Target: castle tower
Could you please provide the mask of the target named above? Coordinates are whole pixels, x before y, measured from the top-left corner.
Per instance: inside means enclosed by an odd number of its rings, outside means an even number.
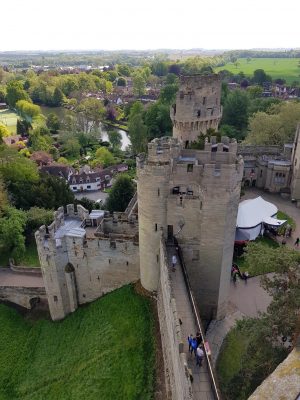
[[[222,108],[220,103],[221,97],[221,79],[219,75],[213,74],[209,75],[181,76],[179,90],[176,96],[176,103],[171,107],[170,116],[173,123],[173,137],[177,138],[183,142],[186,148],[190,142],[196,141],[199,135],[206,133],[209,128],[217,130],[222,114]]]
[[[296,132],[293,146],[292,159],[292,169],[291,190],[291,198],[297,202],[297,207],[300,207],[300,124],[298,124]]]
[[[211,138],[211,143],[206,142],[204,150],[183,149],[176,138],[159,138],[149,144],[149,154],[147,159],[140,157],[137,164],[138,181],[139,230],[141,283],[148,290],[157,290],[160,272],[159,257],[159,249],[161,234],[165,240],[175,238],[181,248],[191,284],[200,311],[204,319],[221,318],[225,315],[229,290],[231,269],[241,182],[243,174],[243,160],[236,155],[237,149],[236,141],[230,142],[228,138],[222,138],[222,143],[216,143],[215,138]]]
[[[142,155],[137,159],[138,184],[137,188],[138,200],[139,234],[140,270],[141,282],[144,288],[150,291],[156,291],[158,286],[159,274],[159,251],[161,234],[167,232],[167,200],[169,188],[169,180],[171,168],[171,158],[179,154],[179,148],[177,140],[172,139],[163,138],[159,139],[154,139],[148,146],[148,160],[145,160]]]

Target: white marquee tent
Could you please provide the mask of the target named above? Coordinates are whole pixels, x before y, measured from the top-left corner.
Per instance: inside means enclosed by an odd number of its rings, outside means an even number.
[[[265,225],[272,227],[278,227],[284,224],[287,220],[279,220],[275,217],[279,209],[273,204],[264,200],[260,195],[259,197],[252,199],[242,201],[239,205],[237,220],[236,235],[235,242],[251,240],[255,240],[260,234],[263,234]]]

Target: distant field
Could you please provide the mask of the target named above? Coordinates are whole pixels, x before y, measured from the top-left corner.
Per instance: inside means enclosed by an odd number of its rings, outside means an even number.
[[[241,58],[237,61],[238,63],[237,68],[233,63],[229,63],[221,67],[215,68],[216,73],[221,70],[226,69],[233,73],[238,73],[242,71],[248,76],[252,75],[256,69],[262,69],[274,79],[279,78],[285,79],[288,84],[294,81],[300,81],[300,69],[298,66],[300,59],[298,58],[288,59],[290,58],[253,58],[248,63],[246,58]]]
[[[15,113],[10,110],[0,110],[0,123],[1,123],[8,127],[8,128],[14,135],[16,132],[16,126],[18,117],[16,113]]]
[[[149,300],[136,294],[132,286],[125,286],[86,306],[82,307],[62,321],[54,322],[46,320],[32,321],[24,318],[13,309],[0,303],[0,400],[116,400],[120,399],[137,400],[153,400],[155,356],[154,331],[153,317]]]

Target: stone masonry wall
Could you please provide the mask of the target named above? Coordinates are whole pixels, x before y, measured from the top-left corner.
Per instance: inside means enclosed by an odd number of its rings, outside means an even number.
[[[12,287],[0,286],[0,301],[7,301],[16,304],[28,309],[31,309],[32,305],[31,303],[31,299],[38,298],[46,298],[46,293],[44,288],[38,288],[40,287],[34,288],[18,287],[16,286]]]
[[[299,398],[300,388],[300,339],[297,345],[289,355],[275,370],[270,376],[266,378],[262,384],[258,387],[248,400],[294,400]]]
[[[191,384],[188,373],[186,356],[183,352],[182,332],[177,314],[176,303],[172,294],[170,282],[168,274],[167,256],[165,246],[161,239],[160,248],[160,279],[158,291],[158,312],[160,327],[163,352],[167,390],[169,394],[168,399],[177,400],[191,400],[193,397]]]

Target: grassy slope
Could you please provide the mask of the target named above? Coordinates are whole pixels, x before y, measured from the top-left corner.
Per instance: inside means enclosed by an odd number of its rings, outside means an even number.
[[[270,75],[274,79],[278,78],[282,78],[286,80],[289,84],[295,80],[300,81],[299,74],[300,76],[300,69],[298,65],[300,59],[292,58],[294,59],[280,58],[252,58],[248,64],[246,58],[238,58],[238,64],[237,68],[233,63],[229,63],[224,66],[216,68],[216,72],[221,70],[226,69],[236,74],[242,71],[248,76],[252,75],[256,69],[264,69],[266,73]]]
[[[30,268],[40,267],[40,265],[35,240],[33,240],[27,245],[26,246],[26,251],[23,255],[22,259],[18,264],[18,265],[26,267],[32,267]],[[4,250],[6,249],[0,249],[0,266],[4,267],[9,265],[9,257],[11,256],[10,252]]]
[[[17,119],[18,118],[17,114],[9,110],[0,110],[0,122],[7,126],[11,133],[14,134],[16,133],[16,129]]]
[[[136,294],[131,286],[126,286],[78,310],[63,321],[55,323],[43,320],[31,324],[11,309],[0,304],[0,400],[31,400],[82,399],[86,400],[151,399],[153,391],[154,354],[153,321],[149,301]]]

